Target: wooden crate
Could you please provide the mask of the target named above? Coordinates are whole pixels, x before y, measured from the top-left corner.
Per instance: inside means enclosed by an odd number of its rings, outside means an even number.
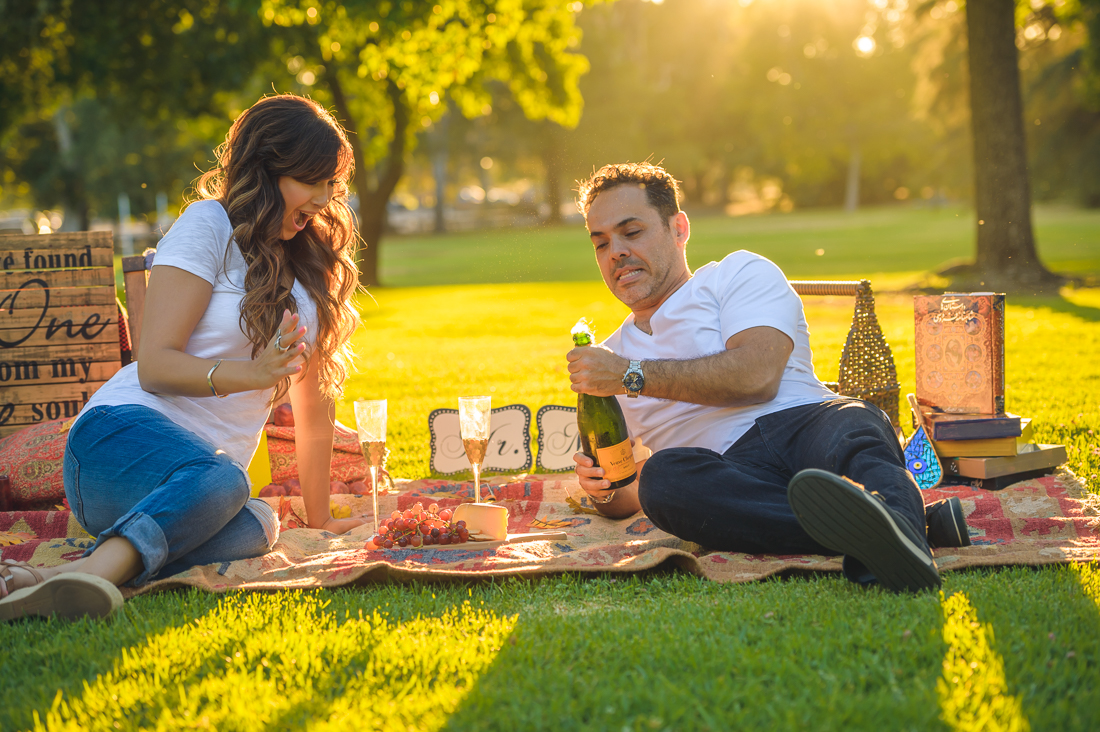
[[[0,437],[44,420],[75,416],[89,397],[120,368],[118,313],[115,298],[112,233],[108,232],[80,232],[60,234],[0,237]]]

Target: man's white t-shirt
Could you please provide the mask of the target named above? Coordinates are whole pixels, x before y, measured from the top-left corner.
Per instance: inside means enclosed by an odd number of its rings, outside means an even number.
[[[786,334],[794,343],[775,399],[755,406],[721,408],[648,397],[618,396],[631,435],[652,451],[675,447],[705,447],[722,454],[750,429],[758,417],[795,406],[819,403],[837,396],[816,378],[802,303],[779,268],[767,259],[742,249],[696,270],[692,278],[666,300],[650,319],[651,336],[635,326],[633,314],[602,344],[621,357],[633,360],[681,360],[694,359],[722,352],[729,337],[757,326],[769,326]]]
[[[204,359],[251,360],[252,344],[240,327],[240,305],[244,295],[243,285],[247,266],[232,236],[232,225],[222,205],[215,200],[202,200],[190,205],[158,244],[153,267],[171,266],[193,274],[212,284],[213,289],[210,301],[184,349],[186,353]],[[147,392],[138,384],[137,363],[132,363],[119,371],[91,397],[81,414],[91,407],[114,405],[141,405],[155,410],[225,453],[242,466],[248,465],[257,447],[261,431],[268,415],[273,389],[235,393],[222,398],[167,395]],[[306,290],[295,280],[291,292],[297,303],[301,324],[307,328],[306,339],[314,343],[317,321],[316,305]]]

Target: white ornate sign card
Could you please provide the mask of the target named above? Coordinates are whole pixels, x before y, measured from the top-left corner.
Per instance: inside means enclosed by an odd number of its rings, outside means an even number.
[[[576,408],[566,406],[548,405],[540,408],[536,415],[536,425],[538,432],[537,472],[548,472],[571,471],[576,466],[572,456],[580,450],[580,444],[577,421]]]
[[[532,464],[531,440],[530,436],[531,412],[525,405],[517,404],[491,409],[490,434],[488,447],[482,473],[503,472],[511,473],[529,471]],[[428,416],[431,439],[431,453],[430,468],[433,475],[452,475],[471,472],[471,467],[464,450],[460,432],[459,414],[457,409],[435,409]]]

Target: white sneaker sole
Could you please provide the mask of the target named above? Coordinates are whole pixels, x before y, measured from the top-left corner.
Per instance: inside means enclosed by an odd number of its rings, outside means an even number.
[[[0,621],[9,621],[30,616],[55,616],[65,619],[74,619],[86,616],[96,618],[108,616],[122,606],[123,598],[117,587],[108,581],[93,575],[74,572],[57,575],[39,584],[12,592],[9,596],[0,601]]]
[[[788,491],[789,502],[800,524],[813,539],[827,548],[853,557],[863,563],[883,586],[894,591],[917,591],[940,586],[940,578],[933,558],[923,548],[916,545],[897,525],[893,517],[881,502],[845,479],[823,470],[807,470],[799,473],[792,479]]]

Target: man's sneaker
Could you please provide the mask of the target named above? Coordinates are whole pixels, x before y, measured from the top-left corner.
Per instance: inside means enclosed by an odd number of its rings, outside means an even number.
[[[848,479],[823,470],[809,469],[800,472],[793,477],[788,486],[789,502],[801,526],[815,541],[828,548],[858,560],[885,587],[894,591],[917,591],[940,586],[940,578],[933,558],[925,540],[906,519],[885,504],[881,498]]]
[[[925,507],[926,513],[927,535],[929,545],[934,548],[956,548],[970,546],[971,542],[961,502],[957,495],[934,502]]]

